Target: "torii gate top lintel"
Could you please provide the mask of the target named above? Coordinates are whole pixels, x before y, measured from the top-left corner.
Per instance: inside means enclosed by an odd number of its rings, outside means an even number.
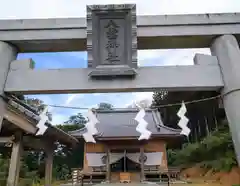
[[[240,13],[224,13],[222,14],[207,14],[173,15],[161,15],[137,16],[137,25],[138,49],[187,48],[200,48],[209,47],[213,38],[220,35],[229,34],[234,34],[238,39],[240,35],[239,23],[240,25]],[[0,40],[14,44],[19,50],[19,52],[30,52],[75,51],[84,51],[87,49],[86,42],[87,35],[86,30],[86,18],[59,18],[55,19],[38,19],[0,20]],[[168,41],[171,37],[171,42]]]

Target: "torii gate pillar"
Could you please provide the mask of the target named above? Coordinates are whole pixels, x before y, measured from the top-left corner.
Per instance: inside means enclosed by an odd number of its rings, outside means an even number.
[[[211,47],[212,55],[216,56],[218,60],[221,70],[224,83],[224,87],[222,91],[223,98],[223,102],[227,118],[229,122],[230,130],[231,132],[237,158],[238,163],[240,166],[240,115],[239,111],[240,107],[240,50],[236,38],[232,35],[224,35],[215,39]]]
[[[17,55],[17,51],[15,47],[7,43],[0,41],[0,54],[1,58],[0,67],[0,95],[2,95],[4,94],[4,90],[5,84],[10,66],[10,63],[14,60],[16,59]],[[1,130],[1,129],[3,117],[5,110],[5,104],[1,97],[0,99],[0,132]]]
[[[17,186],[19,182],[19,176],[21,164],[20,161],[23,151],[23,138],[22,133],[16,133],[15,136],[15,141],[12,146],[11,161],[10,159],[9,172],[7,182],[7,186]]]

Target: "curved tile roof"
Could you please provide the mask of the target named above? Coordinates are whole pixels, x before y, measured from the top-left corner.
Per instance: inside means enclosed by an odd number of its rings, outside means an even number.
[[[9,107],[11,107],[18,112],[26,117],[31,121],[33,121],[33,124],[36,126],[40,119],[39,112],[34,108],[26,104],[25,103],[14,96],[12,95],[9,95],[2,97],[5,101]],[[54,140],[59,141],[62,143],[70,145],[74,145],[79,142],[78,141],[75,137],[72,136],[68,133],[54,126],[48,121],[45,124],[48,128],[44,134],[42,135],[44,136],[48,136],[52,138],[54,138]]]
[[[95,136],[101,139],[101,137],[105,138],[105,137],[109,138],[114,137],[138,137],[139,133],[136,131],[136,127],[138,123],[134,119],[138,111],[139,110],[128,109],[124,110],[117,110],[101,111],[97,111],[97,117],[99,121],[100,122],[96,124],[96,128],[97,128],[99,133]],[[144,118],[149,124],[147,128],[152,132],[152,135],[161,137],[162,136],[180,136],[180,134],[181,130],[171,128],[164,126],[159,112],[156,110],[146,110],[146,114]],[[83,133],[85,133],[87,129],[86,128],[82,128],[82,129],[71,131],[70,134],[76,137],[81,137]]]

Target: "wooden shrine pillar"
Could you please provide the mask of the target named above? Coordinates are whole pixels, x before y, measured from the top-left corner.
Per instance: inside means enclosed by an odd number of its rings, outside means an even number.
[[[110,182],[111,178],[111,172],[110,157],[110,149],[111,148],[107,147],[107,151],[106,152],[107,156],[106,163],[106,182]]]
[[[21,157],[23,150],[23,143],[22,134],[23,133],[19,132],[15,134],[15,139],[13,143],[12,144],[12,150],[10,162],[9,168],[9,172],[7,182],[7,186],[16,186],[18,185],[19,177],[20,168],[21,164],[20,159],[21,161]]]
[[[141,175],[140,176],[141,182],[145,181],[144,165],[144,148],[142,145],[140,148],[140,156],[141,170]]]
[[[54,150],[53,145],[50,146],[46,145],[45,152],[45,186],[51,186],[52,182],[52,176],[53,162],[53,158]]]

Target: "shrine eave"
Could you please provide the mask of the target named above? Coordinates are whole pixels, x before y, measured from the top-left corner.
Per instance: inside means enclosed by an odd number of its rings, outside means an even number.
[[[20,100],[13,96],[9,95],[4,97],[4,101],[6,102],[7,109],[9,110],[8,114],[5,118],[6,120],[10,119],[9,114],[12,113],[16,114],[21,117],[18,118],[24,120],[20,123],[24,124],[24,122],[27,122],[31,124],[33,129],[32,128],[32,133],[29,134],[34,135],[35,135],[38,129],[37,124],[40,119],[39,114],[39,112],[34,108],[24,103]],[[38,137],[44,137],[49,138],[54,141],[57,141],[66,145],[71,146],[75,146],[78,142],[78,140],[74,137],[62,130],[54,126],[48,121],[44,124],[48,127],[47,129],[43,135],[35,136]],[[11,129],[18,130],[16,127],[12,128],[12,125],[3,125],[3,132],[8,130],[7,128],[11,127]],[[8,122],[12,122],[11,120]],[[15,121],[18,122],[20,121]]]

